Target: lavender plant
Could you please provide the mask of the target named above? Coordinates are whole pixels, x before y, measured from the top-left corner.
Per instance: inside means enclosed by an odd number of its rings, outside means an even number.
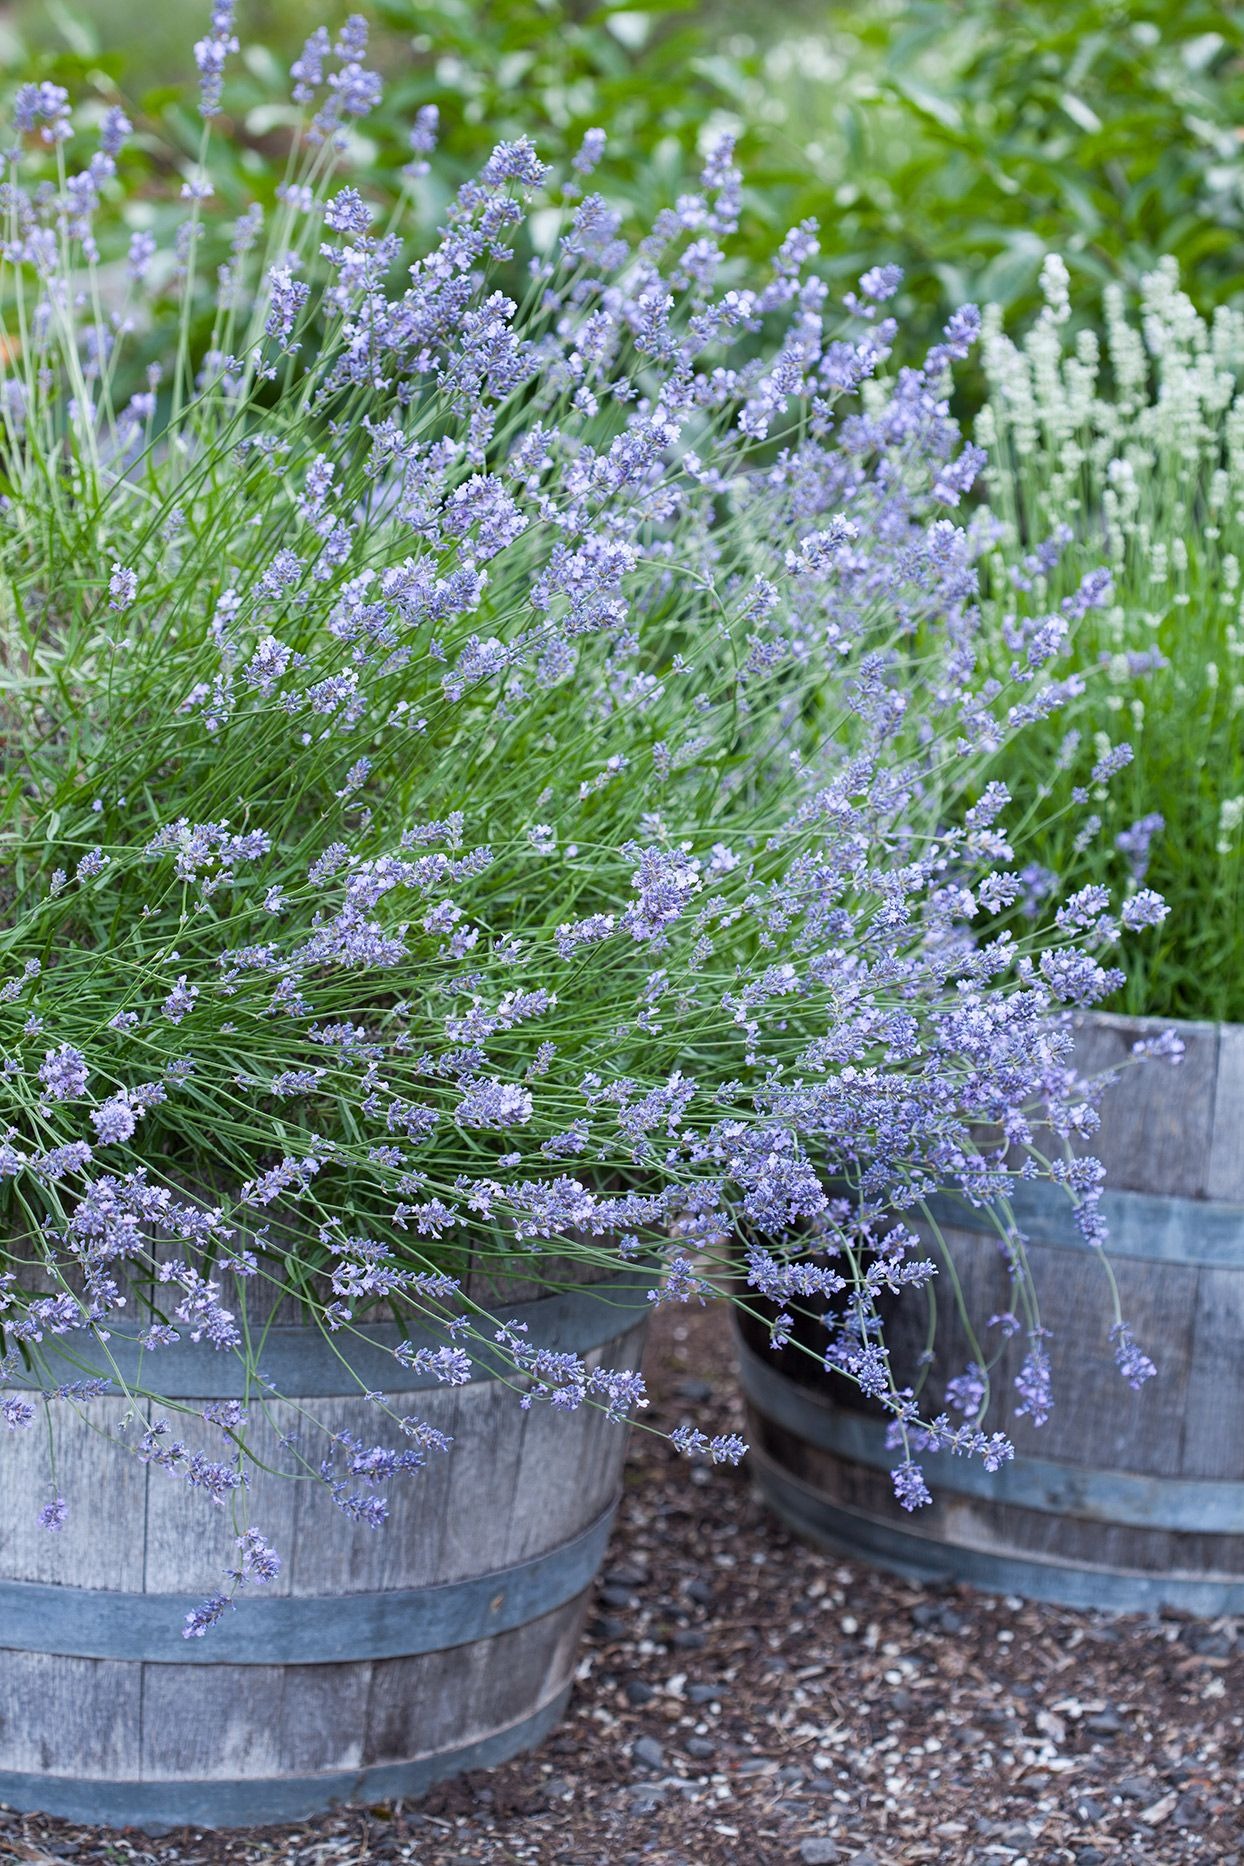
[[[921,1422],[889,1372],[877,1300],[936,1274],[906,1217],[937,1187],[1004,1206],[1013,1175],[1054,1177],[1076,1199],[1087,1248],[1101,1245],[1097,1164],[1069,1153],[1096,1121],[1062,1014],[1115,990],[1119,925],[1094,889],[1017,938],[999,922],[1020,894],[1001,783],[980,792],[980,762],[1063,701],[1056,661],[1071,624],[1105,596],[1096,576],[1019,634],[1003,676],[982,664],[972,539],[952,518],[980,466],[948,415],[949,370],[977,334],[969,306],[920,365],[885,373],[897,333],[882,308],[898,277],[877,268],[837,310],[814,274],[815,227],[793,229],[756,285],[736,281],[728,252],[741,197],[728,143],[635,249],[589,178],[606,140],[593,131],[559,187],[524,139],[499,146],[435,232],[408,224],[408,207],[341,179],[351,126],[377,102],[362,20],[313,36],[292,74],[301,117],[273,226],[248,209],[220,239],[210,180],[210,132],[236,35],[224,0],[197,48],[204,126],[172,252],[145,232],[150,186],[115,111],[87,130],[56,86],[23,86],[3,203],[3,874],[3,1415],[15,1430],[123,1387],[139,1423],[119,1445],[231,1511],[243,1554],[186,1633],[198,1634],[278,1559],[248,1515],[249,1425],[268,1405],[255,1347],[275,1299],[294,1297],[349,1359],[363,1321],[382,1307],[441,1341],[397,1350],[451,1384],[484,1352],[508,1364],[518,1404],[642,1409],[641,1376],[537,1349],[463,1287],[467,1260],[538,1277],[639,1262],[659,1302],[723,1294],[768,1312],[779,1345],[801,1306],[830,1304],[824,1362],[879,1399],[895,1420],[897,1494],[911,1508],[928,1496],[912,1443],[1000,1463],[1010,1445],[974,1416]],[[384,1521],[384,1489],[444,1446],[376,1392],[377,1443],[289,1443],[290,1471],[365,1526]],[[175,1437],[159,1354],[181,1336],[255,1374],[249,1407],[210,1408]],[[1013,1307],[1032,1336],[1018,1406],[1048,1398],[1038,1299],[1012,1230]],[[535,251],[521,304],[494,286],[525,229]],[[211,339],[196,343],[196,305],[218,242]],[[125,1387],[111,1342],[141,1341],[145,1378]],[[680,1450],[734,1460],[742,1444],[683,1431]],[[1142,890],[1121,911],[1127,928],[1161,918],[1161,902]],[[159,357],[144,388],[121,396],[133,351]],[[436,125],[418,121],[414,160],[432,157]],[[49,1529],[67,1519],[50,1464]]]
[[[985,576],[995,641],[1003,658],[1015,613],[1041,609],[1075,586],[1092,563],[1109,566],[1113,595],[1079,622],[1070,650],[1080,689],[1058,719],[1008,749],[1008,769],[1032,803],[1026,899],[1051,898],[1087,883],[1158,888],[1170,905],[1170,917],[1132,963],[1117,1000],[1131,1013],[1244,1021],[1244,605],[1240,585],[1244,534],[1244,315],[1226,306],[1205,320],[1182,290],[1173,260],[1146,276],[1134,311],[1118,285],[1105,292],[1105,352],[1091,329],[1074,329],[1064,267],[1053,257],[1044,270],[1045,310],[1018,346],[1005,335],[998,312],[987,313],[982,352],[991,395],[976,428],[990,461],[985,477],[997,529]],[[1103,762],[1127,767],[1108,795],[1097,784]]]

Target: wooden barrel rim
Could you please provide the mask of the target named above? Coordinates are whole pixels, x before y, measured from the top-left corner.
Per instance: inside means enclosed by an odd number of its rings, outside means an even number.
[[[429,1327],[404,1328],[397,1322],[364,1323],[331,1337],[314,1325],[273,1325],[264,1336],[255,1368],[237,1356],[185,1340],[145,1353],[137,1339],[112,1332],[105,1348],[84,1333],[81,1350],[72,1337],[59,1337],[40,1344],[45,1363],[62,1360],[65,1380],[102,1375],[128,1389],[150,1387],[164,1398],[207,1400],[246,1397],[267,1386],[274,1396],[302,1399],[357,1396],[371,1389],[402,1393],[433,1389],[442,1384],[434,1373],[403,1366],[392,1352],[404,1341],[434,1351],[446,1345],[446,1334]],[[527,1326],[527,1340],[536,1347],[584,1352],[612,1340],[649,1307],[643,1293],[653,1280],[647,1267],[601,1283],[589,1284],[509,1306],[500,1305],[501,1319]],[[490,1342],[472,1342],[466,1347],[473,1364],[473,1380],[491,1380],[514,1372],[512,1366]],[[31,1391],[42,1387],[44,1378],[31,1370],[17,1369],[9,1384]]]

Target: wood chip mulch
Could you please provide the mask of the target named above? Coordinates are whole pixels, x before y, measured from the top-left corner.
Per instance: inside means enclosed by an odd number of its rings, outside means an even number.
[[[689,1468],[661,1439],[634,1435],[625,1498],[589,1628],[572,1709],[564,1726],[536,1754],[442,1787],[422,1802],[337,1813],[295,1828],[145,1837],[0,1812],[0,1861],[32,1866],[364,1866],[891,1866],[1244,1866],[1244,1623],[1157,1616],[1118,1618],[909,1583],[800,1545],[761,1510],[740,1471]],[[648,1368],[660,1424],[687,1419],[711,1432],[739,1427],[724,1316],[710,1311],[661,1317]]]

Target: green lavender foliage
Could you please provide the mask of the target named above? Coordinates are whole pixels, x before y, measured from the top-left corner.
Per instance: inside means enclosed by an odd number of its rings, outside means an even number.
[[[1073,657],[1086,678],[1082,700],[1007,749],[1006,780],[1041,824],[1026,847],[1068,887],[1127,877],[1133,826],[1152,831],[1145,883],[1162,891],[1172,912],[1133,965],[1119,1003],[1130,1012],[1244,1021],[1244,607],[1241,589],[1244,525],[1244,316],[1224,308],[1205,319],[1180,287],[1177,266],[1168,260],[1147,276],[1135,301],[1113,286],[1103,300],[1105,343],[1071,316],[1065,274],[1055,260],[1046,267],[1047,306],[1018,346],[1005,337],[999,312],[988,314],[983,352],[990,396],[976,429],[992,458],[986,478],[1001,535],[986,568],[993,624],[985,630],[1005,660],[1004,630],[1011,611],[1059,598],[1091,563],[1109,563],[1114,579],[1113,603],[1078,624]],[[1129,742],[1135,759],[1094,806],[1107,832],[1085,849],[1082,816],[1072,820],[1072,796],[1107,743]],[[1072,536],[1053,573],[1018,591],[1008,564],[1064,526]],[[1166,665],[1142,669],[1155,649]]]

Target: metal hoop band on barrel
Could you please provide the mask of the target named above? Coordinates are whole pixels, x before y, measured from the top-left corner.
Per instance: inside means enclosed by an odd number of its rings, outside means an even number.
[[[336,1803],[374,1804],[401,1797],[417,1798],[438,1782],[466,1771],[494,1766],[541,1742],[563,1717],[571,1688],[567,1683],[531,1715],[476,1742],[406,1761],[347,1772],[256,1779],[106,1780],[0,1771],[0,1802],[19,1811],[36,1810],[68,1820],[113,1826],[137,1826],[154,1835],[184,1826],[239,1827],[300,1820]]]
[[[1108,1255],[1185,1265],[1234,1269],[1240,1266],[1244,1219],[1244,1206],[1107,1188],[1101,1196],[1099,1209],[1110,1231],[1104,1248]],[[1083,1253],[1093,1251],[1076,1229],[1072,1200],[1066,1190],[1047,1181],[1016,1181],[1006,1201],[1016,1226],[1030,1242]],[[927,1199],[928,1210],[940,1226],[998,1236],[998,1226],[987,1207],[973,1207],[963,1199],[939,1193]]]
[[[972,1550],[961,1545],[936,1542],[831,1503],[824,1495],[799,1482],[754,1447],[748,1457],[754,1460],[760,1489],[775,1512],[801,1535],[854,1559],[874,1562],[914,1580],[964,1580],[990,1593],[1048,1600],[1074,1607],[1140,1612],[1166,1606],[1209,1618],[1244,1611],[1244,1583],[1227,1578],[1092,1568]]]
[[[1092,1469],[1023,1456],[991,1473],[968,1459],[938,1455],[929,1470],[941,1492],[1046,1512],[1144,1528],[1244,1535],[1244,1483],[1163,1477]],[[744,1392],[760,1414],[804,1441],[857,1464],[888,1471],[896,1460],[886,1445],[886,1421],[818,1403],[806,1390],[770,1367],[740,1341],[740,1374]]]
[[[411,1656],[464,1645],[513,1629],[556,1609],[587,1589],[603,1556],[617,1499],[584,1532],[552,1551],[511,1567],[441,1585],[378,1593],[274,1599],[247,1596],[243,1613],[226,1616],[205,1639],[183,1639],[182,1624],[201,1597],[163,1594],[133,1594],[21,1582],[0,1583],[0,1647],[77,1657],[174,1664],[308,1665]]]

